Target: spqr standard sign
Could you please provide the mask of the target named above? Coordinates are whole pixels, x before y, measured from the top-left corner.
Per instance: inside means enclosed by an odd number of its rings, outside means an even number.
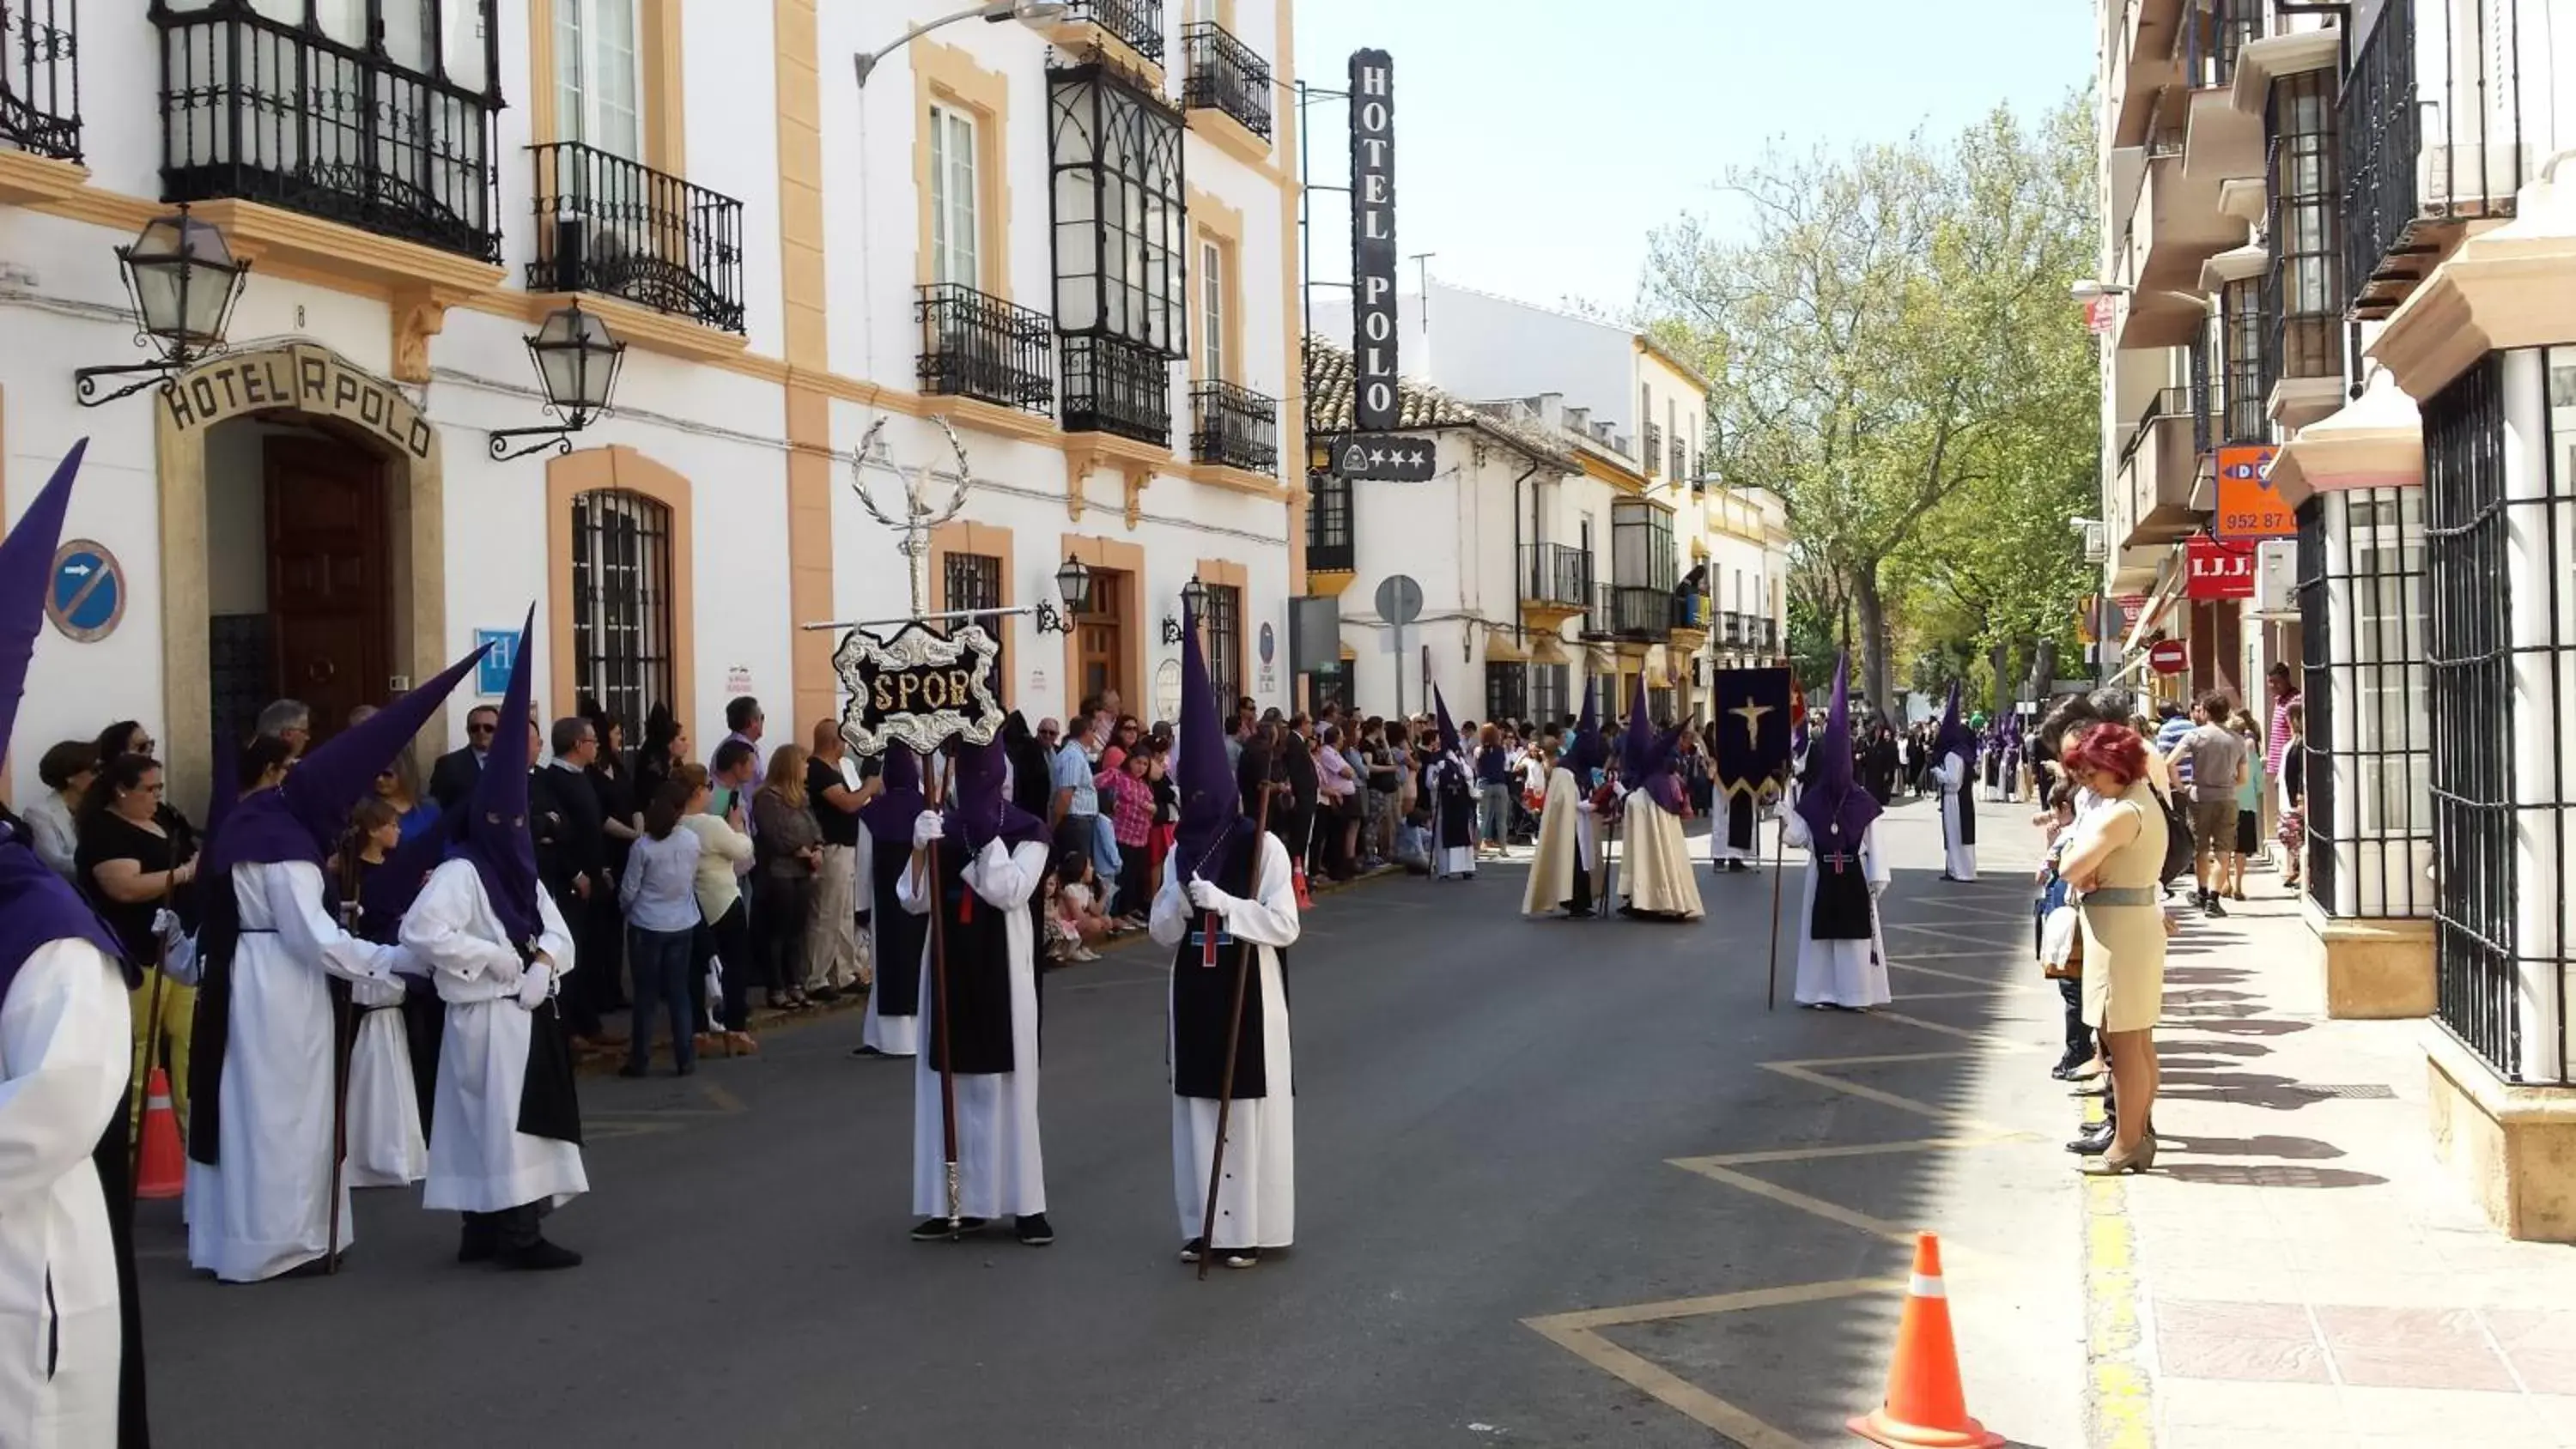
[[[911,621],[886,640],[852,628],[835,654],[835,667],[850,696],[841,721],[841,735],[857,755],[873,758],[897,743],[927,754],[955,737],[977,745],[990,744],[1005,719],[995,688],[998,643],[978,625],[966,624],[945,637],[924,623]]]

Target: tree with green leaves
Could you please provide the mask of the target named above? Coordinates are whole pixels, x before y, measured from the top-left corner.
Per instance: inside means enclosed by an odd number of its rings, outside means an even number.
[[[2079,96],[2028,125],[2002,108],[1943,143],[1922,137],[1800,157],[1777,154],[1728,176],[1723,190],[1741,203],[1742,225],[1725,233],[1690,217],[1651,238],[1642,305],[1649,330],[1715,380],[1707,467],[1727,486],[1768,486],[1784,496],[1796,541],[1797,593],[1826,618],[1848,611],[1869,697],[1892,700],[1892,606],[1915,590],[1945,590],[1997,637],[2022,639],[2069,619],[2083,561],[2067,517],[2090,510],[2098,438],[2096,354],[2066,288],[2093,268],[2096,247],[2092,110]]]

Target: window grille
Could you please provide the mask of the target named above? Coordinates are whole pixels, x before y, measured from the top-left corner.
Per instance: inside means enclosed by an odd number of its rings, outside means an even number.
[[[616,489],[578,494],[572,501],[573,652],[577,707],[604,709],[624,722],[633,735],[656,705],[680,710],[674,683],[671,514],[666,506],[640,495]]]
[[[1527,674],[1528,666],[1515,662],[1488,662],[1485,668],[1485,719],[1494,722],[1523,719],[1527,714],[1529,690]]]
[[[998,692],[1006,705],[1011,697],[1007,661],[1008,617],[998,612],[1004,607],[1002,559],[994,556],[950,551],[943,556],[944,610],[976,612],[970,622],[981,626],[1001,646],[996,653],[995,677]]]
[[[1244,696],[1241,589],[1228,585],[1208,585],[1203,600],[1206,658],[1211,683],[1217,696],[1229,709]]]
[[[2387,487],[2323,493],[2300,509],[2299,584],[2304,636],[2305,789],[2309,892],[2327,914],[2338,917],[2414,917],[2432,913],[2431,729],[2426,714],[2424,489]]]

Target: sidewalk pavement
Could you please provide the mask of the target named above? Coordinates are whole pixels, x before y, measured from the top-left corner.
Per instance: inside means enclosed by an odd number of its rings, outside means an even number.
[[[2266,874],[2227,920],[2192,919],[2173,943],[2159,1043],[2164,1083],[2155,1112],[2164,1150],[2151,1174],[2094,1183],[2087,1209],[2095,1445],[2165,1449],[2475,1446],[2479,1449],[2576,1449],[2576,1248],[2509,1241],[2491,1227],[2431,1156],[2422,1039],[2432,1023],[2328,1021],[2297,900]]]

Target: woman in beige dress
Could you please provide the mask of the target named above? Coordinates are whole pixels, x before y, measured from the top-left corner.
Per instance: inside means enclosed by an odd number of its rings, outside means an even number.
[[[2151,1168],[2157,1144],[2146,1128],[2160,1076],[2151,1031],[2160,1014],[2166,947],[2158,883],[2166,848],[2165,818],[2148,779],[2148,755],[2142,738],[2128,727],[2104,724],[2087,731],[2066,751],[2065,763],[2077,781],[2101,800],[2078,821],[2078,836],[2062,864],[2063,875],[2079,893],[2085,950],[2084,1021],[2102,1033],[2113,1079],[2116,1122],[2108,1151],[2084,1164],[2087,1173],[2118,1174]]]

